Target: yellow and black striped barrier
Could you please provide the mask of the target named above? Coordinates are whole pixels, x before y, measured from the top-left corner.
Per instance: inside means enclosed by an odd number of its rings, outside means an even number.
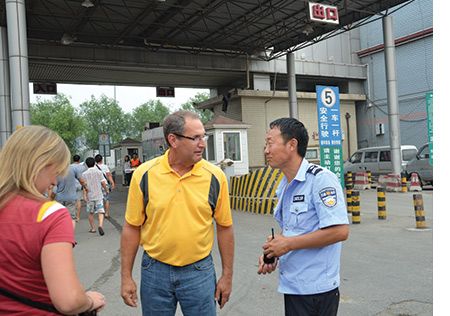
[[[348,213],[352,213],[352,190],[348,189],[346,190],[347,206],[347,211]]]
[[[352,224],[360,224],[361,220],[360,213],[360,192],[355,190],[353,191],[352,192]]]
[[[349,190],[353,189],[353,183],[352,172],[348,171],[346,174],[346,182],[345,180],[346,189]]]
[[[378,215],[378,219],[386,219],[386,198],[385,193],[386,189],[382,187],[378,187],[377,190],[377,195]]]
[[[235,176],[230,178],[230,203],[232,209],[255,213],[262,214],[273,214],[273,209],[276,204],[277,200],[275,193],[277,187],[282,178],[282,174],[280,170],[268,167],[264,168],[261,168],[242,176]]]
[[[416,224],[416,228],[421,229],[426,228],[425,213],[424,208],[423,199],[421,194],[415,194],[413,195],[413,199],[415,214]]]
[[[406,193],[408,191],[407,188],[407,181],[406,177],[402,176],[401,181],[401,191],[402,193]]]

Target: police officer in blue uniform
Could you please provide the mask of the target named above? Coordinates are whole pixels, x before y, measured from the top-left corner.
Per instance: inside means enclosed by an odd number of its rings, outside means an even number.
[[[347,239],[349,232],[347,212],[343,193],[338,177],[327,169],[310,163],[304,158],[308,143],[308,133],[303,124],[294,118],[281,118],[272,122],[266,137],[265,153],[269,166],[281,169],[284,175],[276,192],[279,201],[274,211],[274,216],[282,230],[281,234],[276,234],[273,239],[271,235],[263,246],[265,258],[276,258],[271,264],[261,256],[259,260],[258,274],[272,273],[279,264],[279,292],[284,294],[285,315],[321,315],[326,316],[337,315],[339,298],[341,242]]]

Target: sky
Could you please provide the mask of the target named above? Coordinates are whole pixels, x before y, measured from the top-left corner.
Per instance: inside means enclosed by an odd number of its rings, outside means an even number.
[[[152,99],[154,100],[158,99],[172,110],[179,108],[181,104],[186,102],[198,93],[209,93],[209,89],[175,88],[175,97],[156,97],[156,87],[143,87],[115,86],[115,95],[119,105],[125,112],[130,112],[136,107]],[[77,107],[84,102],[90,100],[92,94],[98,99],[103,94],[110,98],[114,98],[114,86],[102,85],[86,85],[64,84],[57,84],[57,92],[68,96],[71,101],[72,105]],[[35,103],[39,97],[42,100],[49,100],[53,98],[53,95],[49,95],[33,94],[33,85],[30,83],[30,103]]]

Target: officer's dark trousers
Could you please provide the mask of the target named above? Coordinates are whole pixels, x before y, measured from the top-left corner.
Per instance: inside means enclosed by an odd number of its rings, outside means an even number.
[[[337,315],[338,308],[339,304],[340,293],[338,288],[324,293],[309,295],[292,295],[286,294],[284,295],[285,309],[285,316],[333,316]]]

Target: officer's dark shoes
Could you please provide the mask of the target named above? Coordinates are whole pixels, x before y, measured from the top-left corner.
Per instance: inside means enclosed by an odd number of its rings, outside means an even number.
[[[98,229],[100,236],[103,236],[104,235],[104,231],[102,227],[98,227]]]

